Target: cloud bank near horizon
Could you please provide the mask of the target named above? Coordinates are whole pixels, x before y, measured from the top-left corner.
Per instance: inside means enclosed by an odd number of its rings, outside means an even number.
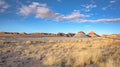
[[[65,15],[55,12],[54,12],[46,6],[48,5],[46,4],[44,4],[36,2],[33,2],[29,5],[23,5],[18,9],[19,11],[17,14],[24,16],[35,15],[35,18],[45,19],[49,19],[57,21],[61,21],[65,20],[70,21],[82,23],[83,22],[95,22],[93,23],[98,22],[120,22],[120,18],[115,18],[107,19],[109,18],[105,19],[103,18],[92,20],[84,19],[87,17],[92,17],[90,15],[86,15],[79,12],[81,11],[77,10],[74,10],[71,14]],[[94,4],[93,7],[95,6]],[[91,6],[92,8],[92,5]]]

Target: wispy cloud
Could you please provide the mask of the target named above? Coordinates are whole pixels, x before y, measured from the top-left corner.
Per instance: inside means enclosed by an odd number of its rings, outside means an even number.
[[[111,0],[110,3],[115,3],[117,1],[115,0]]]
[[[117,0],[110,0],[109,2],[110,4],[103,7],[102,6],[102,10],[112,9],[116,9],[117,8],[112,8],[113,4],[117,2]]]
[[[101,22],[120,22],[120,18],[114,18],[110,19],[102,19],[90,20],[86,20],[82,19],[77,21],[78,22],[94,22],[92,23]]]
[[[74,10],[71,14],[67,15],[61,15],[55,19],[60,20],[72,20],[73,21],[81,19],[87,17],[89,17],[89,15],[87,15],[81,14],[79,10]]]
[[[92,9],[97,7],[97,5],[93,4],[87,4],[85,5],[80,5],[82,6],[84,11],[88,12]]]
[[[67,15],[62,14],[54,12],[50,9],[48,8],[46,4],[41,4],[37,2],[32,2],[32,4],[28,5],[22,5],[19,9],[18,15],[19,13],[19,15],[28,16],[32,14],[35,15],[36,18],[47,19],[49,19],[59,21],[63,21],[64,20],[78,22],[80,23],[85,22],[94,22],[92,23],[101,22],[120,22],[120,18],[106,19],[99,19],[91,20],[87,20],[86,17],[90,17],[91,16],[80,13],[80,11],[79,10],[75,10],[71,13]],[[89,7],[91,6],[87,7],[88,8],[90,8],[94,6]],[[95,4],[94,7],[96,7]]]
[[[108,6],[102,7],[102,10],[106,10],[112,6],[113,5],[106,5]]]
[[[61,2],[61,0],[56,0],[59,2]]]
[[[7,4],[4,0],[0,0],[0,13],[3,13],[10,5]]]

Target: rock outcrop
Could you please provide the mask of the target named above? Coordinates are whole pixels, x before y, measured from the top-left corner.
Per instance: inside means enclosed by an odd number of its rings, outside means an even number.
[[[74,37],[85,38],[89,37],[82,31],[81,31],[79,32],[78,33],[74,35]]]
[[[68,37],[72,37],[76,34],[72,33],[67,33],[66,36]]]
[[[99,35],[92,31],[88,33],[88,36],[93,37],[101,37]]]

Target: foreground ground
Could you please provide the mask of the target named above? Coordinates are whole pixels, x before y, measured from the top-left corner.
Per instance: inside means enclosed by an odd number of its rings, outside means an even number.
[[[91,38],[87,39],[83,38],[84,39],[68,38],[57,38],[59,39],[51,38],[46,39],[48,40],[40,39],[32,39],[28,38],[23,39],[9,38],[1,38],[0,43],[0,67],[120,67],[120,39],[118,39],[119,37],[117,38]]]

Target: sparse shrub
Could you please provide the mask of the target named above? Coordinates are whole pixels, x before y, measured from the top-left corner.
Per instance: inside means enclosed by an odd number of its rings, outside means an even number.
[[[26,41],[25,44],[28,45],[32,44],[32,42],[30,41]]]
[[[62,58],[58,58],[55,56],[48,56],[46,59],[46,61],[45,59],[43,63],[46,65],[61,65],[62,60],[60,59]]]
[[[0,45],[3,45],[4,43],[4,41],[2,40],[0,40]]]

